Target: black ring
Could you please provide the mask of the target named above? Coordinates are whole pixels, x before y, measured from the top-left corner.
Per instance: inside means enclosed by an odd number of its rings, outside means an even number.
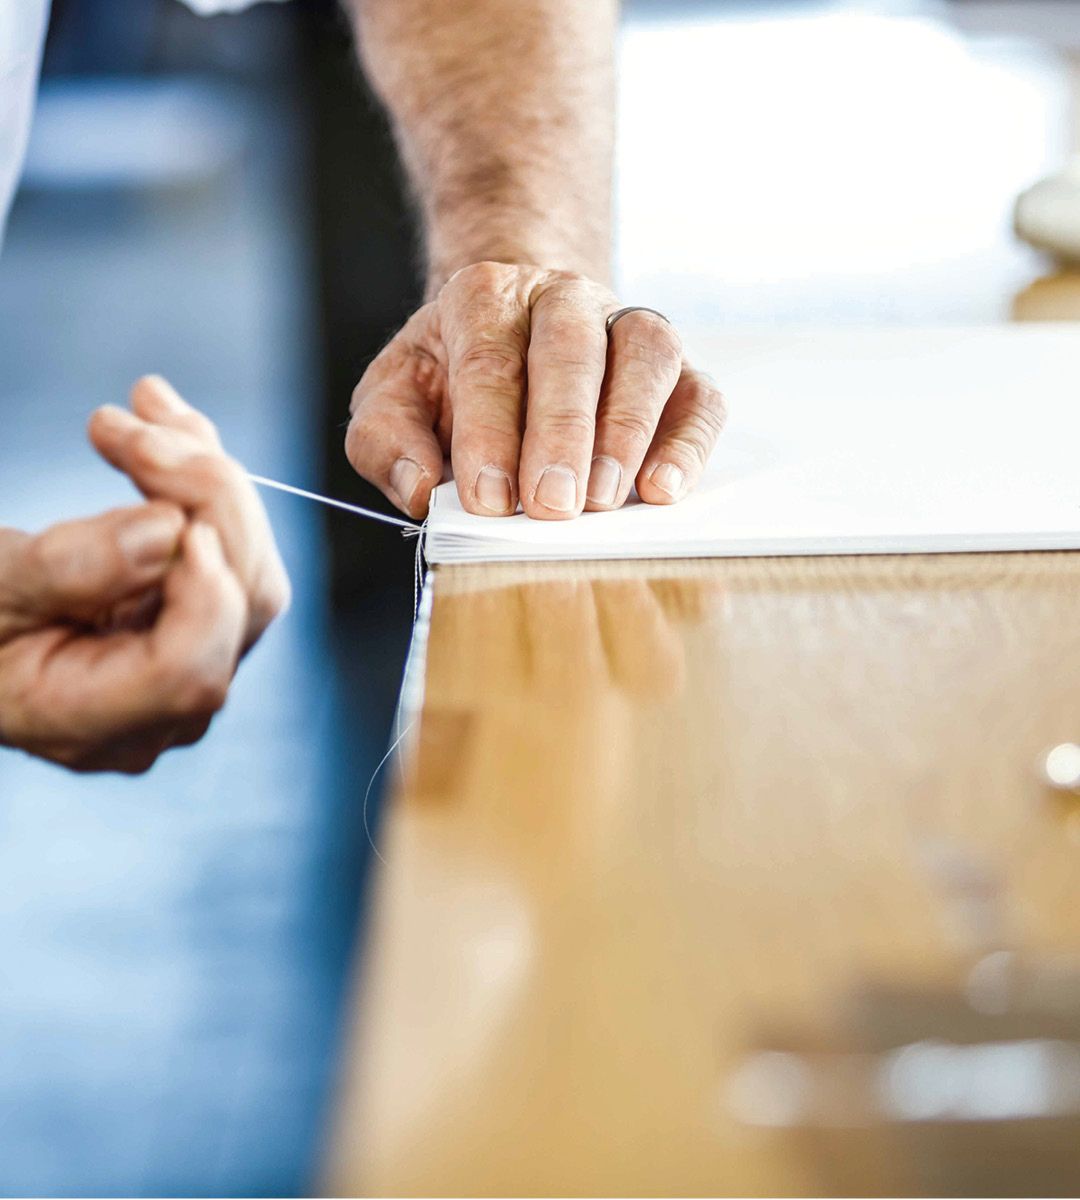
[[[606,318],[605,325],[605,331],[609,336],[614,325],[618,320],[632,312],[647,312],[660,318],[666,323],[671,324],[670,320],[662,313],[657,310],[643,306],[628,306],[619,309],[612,313]]]

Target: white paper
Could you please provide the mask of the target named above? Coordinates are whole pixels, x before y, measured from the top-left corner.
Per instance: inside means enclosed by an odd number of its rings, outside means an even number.
[[[463,512],[453,482],[437,488],[427,532],[426,553],[431,562],[932,552],[1080,548],[1080,330],[1062,324],[953,329],[859,330],[730,334],[697,339],[691,357],[713,374],[729,399],[729,424],[696,491],[676,506],[650,506],[634,500],[617,513],[585,513],[573,521],[545,522],[524,517],[484,518]]]

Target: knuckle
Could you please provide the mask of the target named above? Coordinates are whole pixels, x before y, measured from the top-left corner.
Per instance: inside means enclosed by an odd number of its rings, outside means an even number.
[[[274,582],[268,603],[275,618],[288,610],[292,602],[292,587],[291,582],[283,567],[279,564],[274,577]]]
[[[210,443],[215,446],[220,445],[220,438],[217,426],[209,417],[199,411],[193,410],[186,416],[186,421],[190,430],[199,440]]]
[[[631,313],[615,326],[615,332],[621,333],[617,343],[618,353],[645,363],[657,363],[667,369],[682,362],[683,351],[682,340],[677,330],[666,321],[649,313]]]
[[[159,458],[160,440],[160,433],[157,428],[142,427],[132,431],[129,435],[130,440],[129,444],[131,454],[137,462],[145,466],[156,466]]]
[[[546,367],[563,375],[578,378],[586,377],[590,379],[596,378],[602,370],[606,357],[602,347],[597,341],[581,335],[580,331],[574,330],[560,337],[556,343],[545,350],[543,362]]]
[[[676,328],[672,324],[660,318],[653,318],[651,328],[650,338],[657,352],[669,360],[681,363],[683,354],[683,345],[681,336]]]
[[[459,420],[453,442],[459,446],[474,443],[515,445],[519,442],[521,433],[521,415],[516,411],[507,411],[505,423],[494,419],[492,413],[463,421]]]
[[[608,341],[602,318],[603,305],[586,284],[565,284],[547,291],[533,309],[533,344],[542,343],[546,356],[560,355],[571,360],[584,360],[592,363],[606,359]]]
[[[694,413],[687,417],[677,432],[672,434],[667,440],[670,449],[687,456],[699,466],[704,467],[711,453],[720,429],[714,421],[703,413]]]
[[[374,432],[378,426],[378,415],[368,402],[362,402],[353,412],[346,433],[346,447],[357,446]]]
[[[264,572],[262,579],[253,591],[249,604],[251,622],[261,630],[266,628],[288,608],[291,602],[292,594],[291,584],[285,571],[278,563],[271,570]]]
[[[358,417],[354,417],[347,429],[345,439],[345,452],[347,459],[356,471],[363,473],[365,462],[363,447],[366,435],[362,421]]]
[[[636,409],[620,409],[603,414],[602,423],[607,432],[619,435],[636,447],[647,446],[655,431],[656,421],[650,414]]]
[[[445,370],[445,359],[438,354],[418,345],[411,345],[390,365],[407,388],[410,396],[420,398],[429,405],[436,405],[444,392]]]
[[[478,292],[501,291],[508,281],[515,273],[515,268],[507,264],[491,261],[482,261],[465,266],[458,270],[447,282],[443,289],[452,292]]]
[[[595,414],[591,411],[578,408],[565,408],[549,411],[539,416],[535,423],[541,432],[563,434],[574,436],[592,436],[595,430],[596,421]]]
[[[441,348],[429,348],[399,334],[380,353],[368,367],[355,387],[350,397],[349,412],[353,418],[383,412],[392,406],[409,407],[436,405],[444,392],[446,367]]]
[[[560,322],[535,335],[530,355],[535,367],[541,367],[551,375],[576,381],[585,379],[599,390],[607,359],[607,346],[601,332],[590,328],[579,320]]]
[[[218,610],[223,620],[228,623],[230,619],[237,625],[242,623],[243,615],[249,602],[243,584],[238,576],[229,569],[218,580],[219,593]],[[220,669],[224,671],[227,685],[231,679],[233,664],[228,659],[227,654],[223,654],[220,663]]]
[[[179,712],[187,716],[209,716],[221,710],[227,700],[230,678],[220,663],[189,664],[176,681],[174,694],[175,706]]]
[[[556,271],[548,274],[536,298],[536,308],[552,315],[572,312],[579,320],[585,312],[592,312],[604,301],[603,290],[585,276],[572,272]]]
[[[187,469],[200,489],[210,492],[235,489],[245,475],[238,463],[223,454],[217,453],[200,453],[192,457]]]
[[[726,422],[728,411],[727,399],[709,380],[700,385],[699,401],[692,411],[691,417],[713,442],[720,434]]]
[[[153,693],[163,697],[172,717],[183,719],[202,719],[211,717],[223,707],[227,699],[233,672],[233,661],[221,648],[204,647],[201,653],[183,655],[178,649],[159,660]]]
[[[493,338],[475,342],[464,350],[458,361],[457,368],[458,377],[469,381],[478,380],[488,384],[499,384],[518,387],[524,382],[525,362],[518,349],[504,341]]]

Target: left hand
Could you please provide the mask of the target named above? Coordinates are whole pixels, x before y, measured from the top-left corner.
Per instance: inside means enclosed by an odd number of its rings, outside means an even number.
[[[148,498],[145,504],[56,525],[36,536],[0,527],[0,742],[77,770],[146,771],[166,749],[198,741],[225,700],[239,660],[289,602],[289,583],[261,502],[241,466],[225,454],[214,427],[162,379],[142,379],[132,392],[132,413],[110,406],[95,412],[90,435],[101,455],[129,476]]]
[[[491,516],[512,514],[520,504],[530,518],[559,520],[623,505],[633,485],[645,503],[670,504],[684,497],[697,483],[724,423],[724,400],[710,379],[684,362],[679,334],[664,318],[642,311],[627,313],[605,334],[605,319],[622,306],[608,289],[582,276],[530,266],[483,262],[460,269],[408,322],[371,364],[354,392],[345,449],[354,468],[411,517],[424,517],[448,453],[462,504],[468,512]]]
[[[291,588],[264,507],[243,466],[226,454],[216,429],[206,416],[188,404],[163,378],[148,375],[136,383],[131,395],[131,412],[109,404],[95,411],[89,425],[90,439],[103,458],[128,476],[147,498],[169,501],[216,531],[228,564],[242,588],[247,610],[243,646],[246,653],[290,602]]]

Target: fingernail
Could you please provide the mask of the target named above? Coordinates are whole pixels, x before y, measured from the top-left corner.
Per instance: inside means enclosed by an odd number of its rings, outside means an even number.
[[[649,477],[650,481],[659,489],[675,499],[682,495],[685,479],[684,472],[674,464],[668,463],[663,463],[654,468]]]
[[[424,470],[411,458],[401,457],[393,465],[389,474],[389,481],[398,498],[407,505],[411,500],[416,489],[424,475]]]
[[[178,543],[179,523],[177,518],[163,515],[152,515],[131,523],[120,531],[118,538],[121,551],[133,566],[146,567],[165,564],[174,554]]]
[[[606,506],[614,505],[622,478],[622,467],[616,460],[608,456],[598,456],[593,459],[587,492],[588,499],[594,503]]]
[[[481,506],[494,513],[505,515],[510,512],[512,492],[510,480],[506,472],[492,465],[488,465],[482,468],[477,477],[474,490],[476,499]]]
[[[568,466],[559,465],[546,468],[541,476],[534,494],[534,499],[543,506],[555,512],[570,512],[575,509],[577,502],[577,474]]]

